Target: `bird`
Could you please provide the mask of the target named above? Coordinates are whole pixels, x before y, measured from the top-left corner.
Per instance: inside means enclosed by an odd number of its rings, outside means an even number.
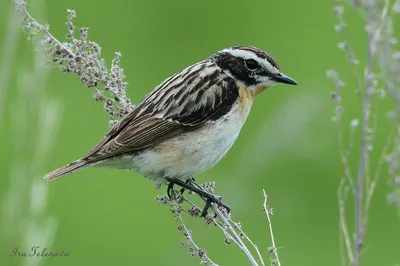
[[[169,186],[168,195],[174,184],[203,196],[206,200],[205,214],[212,201],[230,210],[219,198],[201,189],[194,182],[193,177],[213,167],[225,156],[235,142],[247,118],[255,98],[262,92],[279,83],[297,85],[296,81],[280,71],[280,67],[272,57],[261,49],[251,46],[233,46],[217,52],[204,60],[189,66],[166,79],[146,96],[137,106],[114,125],[100,142],[80,159],[45,175],[44,179],[49,181],[89,167],[110,167],[137,171],[145,177],[159,184],[165,184]]]

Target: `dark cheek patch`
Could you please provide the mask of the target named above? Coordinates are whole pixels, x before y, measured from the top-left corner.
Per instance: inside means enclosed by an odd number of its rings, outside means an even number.
[[[279,70],[280,69],[279,66],[273,58],[265,52],[259,49],[260,48],[245,46],[235,46],[231,48],[234,50],[243,50],[247,51],[252,52],[258,56],[260,58],[262,58],[268,61],[271,65]]]
[[[235,78],[239,80],[247,86],[249,86],[257,84],[257,82],[255,78],[254,77],[254,73],[248,69],[245,65],[244,59],[233,56],[228,53],[224,53],[217,56],[216,61],[217,65],[223,69],[225,69],[229,71]]]

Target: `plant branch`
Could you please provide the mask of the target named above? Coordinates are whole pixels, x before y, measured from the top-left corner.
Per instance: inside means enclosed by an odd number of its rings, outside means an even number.
[[[68,10],[67,23],[68,33],[65,42],[61,42],[50,33],[50,26],[46,24],[41,24],[28,12],[27,5],[25,0],[14,0],[14,6],[17,11],[22,13],[22,23],[24,27],[29,33],[29,39],[34,40],[38,39],[39,34],[41,39],[37,41],[41,46],[46,56],[48,64],[56,66],[62,72],[75,73],[79,78],[82,84],[93,91],[93,97],[96,101],[104,103],[104,108],[110,118],[110,126],[114,125],[118,120],[133,109],[130,99],[126,95],[127,82],[125,82],[124,70],[119,65],[122,53],[116,52],[110,68],[108,69],[103,58],[101,56],[101,47],[96,43],[88,40],[88,28],[83,27],[79,31],[79,38],[76,38],[75,26],[73,21],[76,16],[75,10]]]
[[[345,150],[343,143],[343,129],[341,125],[342,116],[340,111],[344,110],[340,93],[345,86],[339,78],[339,74],[333,70],[328,71],[328,77],[333,80],[336,88],[333,99],[336,104],[336,115],[334,120],[337,124],[340,155],[346,178],[342,180],[338,190],[341,238],[347,249],[347,256],[352,266],[360,266],[367,227],[368,216],[373,196],[381,171],[382,166],[389,148],[396,141],[392,141],[393,134],[386,135],[387,141],[383,147],[373,147],[378,125],[378,100],[386,96],[385,88],[395,97],[397,116],[399,112],[398,103],[399,96],[397,83],[399,83],[398,77],[400,53],[393,50],[397,40],[393,35],[393,19],[389,16],[400,11],[400,0],[390,7],[390,0],[380,1],[363,1],[351,0],[347,1],[356,13],[365,12],[365,29],[367,33],[367,45],[366,62],[364,68],[364,83],[362,85],[355,65],[359,63],[350,47],[350,42],[346,24],[343,17],[344,7],[341,0],[334,0],[334,11],[339,23],[334,29],[340,33],[342,39],[338,46],[345,53],[348,62],[354,70],[354,76],[356,80],[356,95],[360,101],[361,111],[361,116],[350,121],[350,144],[349,151],[351,150],[356,126],[360,123],[361,136],[359,153],[357,153],[359,163],[353,167],[357,168],[357,176],[353,177],[350,171],[352,166],[349,162],[350,153]],[[347,199],[347,192],[350,188],[353,194],[355,223],[353,235],[353,240],[351,240],[345,215],[345,203]],[[373,178],[370,174],[370,169],[376,165],[371,164],[370,157],[373,149],[381,150]],[[380,62],[380,68],[376,68],[377,73],[374,73],[374,67],[375,62]],[[397,162],[392,168],[393,173],[397,172]],[[388,156],[392,164],[395,156]],[[343,258],[341,264],[345,264]],[[377,87],[381,84],[382,88]]]
[[[270,217],[271,211],[268,207],[267,202],[267,198],[268,198],[266,193],[264,189],[263,191],[264,199],[264,205],[263,203],[264,210],[266,214],[268,221],[269,229],[271,237],[272,245],[272,247],[268,249],[271,254],[271,252],[275,255],[275,259],[272,259],[271,263],[273,264],[277,264],[278,266],[282,266],[281,265],[278,254],[273,232],[272,225]]]

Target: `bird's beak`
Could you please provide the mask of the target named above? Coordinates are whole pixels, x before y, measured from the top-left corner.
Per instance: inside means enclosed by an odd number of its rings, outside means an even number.
[[[276,82],[288,84],[293,85],[298,85],[298,83],[293,79],[287,76],[282,73],[277,73],[279,74],[276,74],[272,76],[272,80],[276,81]]]

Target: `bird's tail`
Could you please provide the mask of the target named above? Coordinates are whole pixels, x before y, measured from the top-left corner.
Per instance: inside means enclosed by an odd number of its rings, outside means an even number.
[[[63,167],[57,169],[45,175],[44,178],[45,180],[50,181],[58,178],[65,175],[69,174],[87,167],[91,165],[92,164],[88,162],[83,160],[77,160]]]

